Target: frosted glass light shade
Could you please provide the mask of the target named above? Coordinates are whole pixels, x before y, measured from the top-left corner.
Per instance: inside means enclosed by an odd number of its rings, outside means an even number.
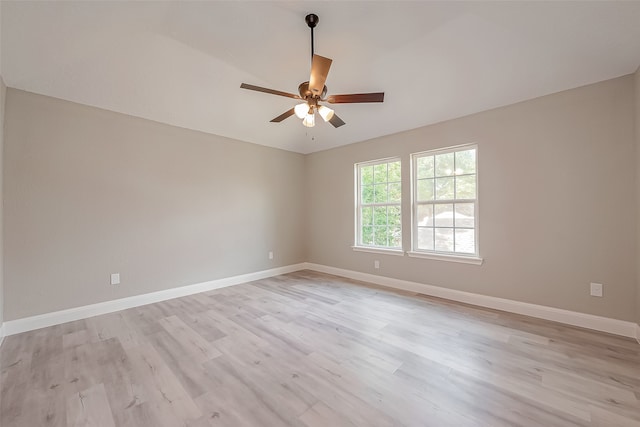
[[[307,114],[309,110],[309,107],[307,103],[302,103],[300,104],[299,104],[294,107],[294,111],[296,116],[301,119],[304,119]]]
[[[329,121],[334,115],[334,110],[331,109],[325,106],[319,106],[318,108],[318,112],[325,122]]]
[[[303,125],[307,127],[314,127],[315,125],[315,116],[312,112],[311,114],[307,114],[303,121]]]

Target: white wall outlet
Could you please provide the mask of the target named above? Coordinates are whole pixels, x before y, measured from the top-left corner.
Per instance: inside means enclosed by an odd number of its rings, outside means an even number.
[[[120,284],[120,274],[118,273],[114,273],[112,274],[111,275],[111,285],[115,285]]]
[[[593,296],[598,297],[602,297],[603,295],[603,284],[597,283],[590,283],[590,295]]]
[[[375,260],[374,263],[374,267],[375,269],[379,269],[380,268],[380,264],[379,260]]]
[[[269,251],[268,253],[268,257],[271,261],[274,257],[273,251]]]

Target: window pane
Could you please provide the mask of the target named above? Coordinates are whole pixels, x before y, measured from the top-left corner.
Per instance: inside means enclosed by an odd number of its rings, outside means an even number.
[[[388,192],[389,202],[401,202],[401,184],[399,183],[393,183],[388,185],[389,194]]]
[[[401,228],[399,227],[392,227],[394,228],[390,228],[389,245],[392,247],[401,247],[401,237],[402,239],[401,232]]]
[[[364,185],[369,185],[373,184],[373,166],[366,166],[360,168],[361,176],[361,184]]]
[[[475,225],[475,218],[474,209],[475,207],[473,203],[457,203],[455,206],[455,227],[469,227],[473,228]]]
[[[401,210],[399,206],[389,206],[388,209],[388,213],[387,220],[389,225],[397,226],[401,226]]]
[[[363,207],[361,211],[361,225],[365,226],[366,225],[372,225],[373,223],[373,208],[369,207]]]
[[[418,205],[417,210],[417,216],[416,220],[418,226],[433,226],[433,205]]]
[[[368,185],[366,186],[362,186],[362,203],[364,204],[368,204],[373,203],[374,199],[374,186],[372,185]]]
[[[454,248],[453,235],[453,228],[435,228],[435,250],[440,251],[453,252]]]
[[[434,179],[425,179],[423,180],[418,180],[417,185],[417,201],[430,201],[434,199]]]
[[[386,203],[387,201],[387,185],[385,184],[378,184],[373,187],[375,187],[374,194],[374,202],[377,203]]]
[[[387,246],[387,227],[385,226],[376,226],[374,230],[374,244],[377,246]]]
[[[435,167],[436,177],[445,176],[452,176],[454,172],[454,153],[448,153],[435,156]]]
[[[432,178],[434,175],[434,156],[428,156],[426,157],[419,157],[417,160],[417,179],[428,178]]]
[[[460,176],[456,177],[456,199],[476,199],[476,175],[470,175],[468,176]]]
[[[453,204],[436,204],[434,207],[434,218],[436,227],[453,227]]]
[[[418,249],[427,250],[434,250],[434,228],[420,227],[418,229]]]
[[[401,247],[402,221],[401,213],[402,191],[401,161],[397,159],[392,161],[375,164],[356,164],[359,175],[358,186],[359,196],[357,202],[359,215],[358,222],[360,227],[357,245],[364,245],[386,247]]]
[[[374,182],[377,183],[383,183],[387,182],[387,164],[385,163],[383,164],[375,165],[374,168]]]
[[[454,177],[448,178],[437,178],[435,187],[437,188],[435,192],[437,200],[450,200],[454,199]]]
[[[475,253],[475,230],[471,229],[456,229],[455,234],[455,252],[462,253]]]
[[[457,175],[464,174],[468,174],[475,173],[476,160],[475,156],[476,152],[475,148],[470,150],[460,151],[455,153],[455,171]]]
[[[411,177],[414,188],[412,194],[413,222],[414,250],[441,252],[444,253],[477,254],[476,242],[477,220],[476,216],[477,192],[477,146],[471,146],[460,149],[453,148],[412,155],[414,170]]]
[[[377,225],[386,225],[387,223],[387,208],[384,206],[380,207],[375,207],[374,210],[374,224]]]
[[[391,182],[400,182],[401,180],[401,166],[399,161],[395,162],[389,163],[388,176],[388,181]]]
[[[366,226],[362,228],[362,241],[361,243],[365,245],[372,245],[373,243],[373,227],[369,226]]]

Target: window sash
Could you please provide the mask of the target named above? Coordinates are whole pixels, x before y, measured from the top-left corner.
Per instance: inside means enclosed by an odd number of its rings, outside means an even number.
[[[389,184],[397,184],[401,193],[401,176],[398,180],[389,181],[389,164],[398,162],[400,169],[400,174],[402,166],[400,158],[388,158],[369,162],[357,163],[355,168],[356,182],[356,215],[355,222],[356,226],[355,241],[355,247],[387,249],[392,250],[397,250],[402,248],[402,201],[401,194],[398,201],[388,202]],[[375,166],[383,164],[387,165],[387,175],[385,181],[374,181],[366,186],[386,185],[387,189],[387,202],[376,202],[375,200],[365,203],[362,199],[363,192],[362,173],[362,169],[371,166],[375,167]],[[385,224],[376,224],[375,219],[369,224],[363,224],[363,211],[370,207],[375,214],[375,208],[385,208],[386,214],[386,219]],[[387,238],[385,238],[386,244],[377,244],[375,230],[386,229],[385,234]],[[395,246],[388,240],[389,230],[397,230],[399,245]],[[371,227],[373,232],[371,239],[371,243],[365,243],[363,232],[365,227]],[[389,223],[389,208],[396,208],[398,219],[397,223]]]
[[[411,222],[412,232],[412,251],[417,253],[473,257],[478,256],[479,251],[478,236],[478,172],[477,145],[467,145],[418,153],[411,154],[412,214]],[[422,180],[449,177],[466,177],[475,176],[475,198],[456,198],[455,179],[454,180],[454,191],[453,198],[437,199],[437,194],[432,194],[433,200],[418,200],[418,182]],[[456,152],[475,150],[475,157],[474,172],[456,174]],[[473,204],[473,226],[465,225],[456,225],[456,204]],[[436,156],[445,155],[452,153],[454,160],[453,171],[446,175],[439,175],[435,169]],[[456,230],[467,233],[472,230],[473,252],[458,250],[456,238]],[[437,223],[435,219],[435,210],[438,205],[452,205],[451,223],[446,225]],[[434,163],[432,176],[421,177],[418,168],[419,159],[433,157]],[[433,206],[431,223],[427,225],[420,225],[418,213],[421,206]],[[419,235],[421,230],[431,230],[425,231],[427,239],[432,238],[431,248],[420,248]],[[450,230],[451,243],[442,237],[442,230]],[[438,241],[437,230],[441,233],[441,241]],[[471,241],[471,237],[466,237],[467,241]]]

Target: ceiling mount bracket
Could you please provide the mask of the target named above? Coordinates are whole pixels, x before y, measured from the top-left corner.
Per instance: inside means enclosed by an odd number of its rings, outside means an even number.
[[[319,21],[319,19],[317,15],[313,14],[309,14],[305,17],[305,21],[309,27],[313,29],[317,24]]]

